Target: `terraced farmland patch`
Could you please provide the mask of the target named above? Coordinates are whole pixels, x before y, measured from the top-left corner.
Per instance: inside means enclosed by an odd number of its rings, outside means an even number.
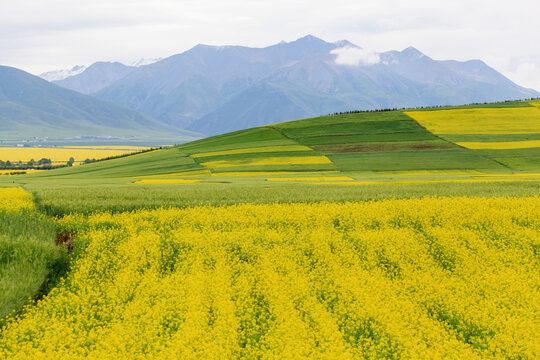
[[[311,147],[315,150],[320,152],[329,154],[342,153],[371,152],[407,151],[436,150],[453,149],[457,148],[456,145],[439,139],[434,140],[412,141],[389,141],[371,142],[349,143],[338,143],[319,145],[312,145]]]
[[[216,168],[233,167],[240,167],[245,166],[250,167],[276,165],[308,165],[333,164],[326,156],[318,156],[275,156],[274,157],[268,156],[256,158],[240,159],[214,160],[215,161],[202,162],[201,165],[212,169]]]
[[[540,148],[540,140],[531,140],[527,141],[515,141],[493,142],[456,142],[457,145],[471,149],[517,149],[536,148]]]
[[[407,111],[403,113],[414,119],[431,132],[438,135],[455,134],[536,134],[540,133],[540,108],[532,107],[506,108],[487,108],[444,110],[420,111]]]

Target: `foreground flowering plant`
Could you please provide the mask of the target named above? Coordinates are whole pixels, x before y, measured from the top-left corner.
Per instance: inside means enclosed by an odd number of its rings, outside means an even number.
[[[88,216],[73,214],[58,220],[58,226],[76,235],[73,267],[67,278],[39,303],[28,307],[23,315],[10,321],[0,335],[0,358],[161,358],[168,359],[279,358],[402,359],[435,358],[469,359],[538,358],[540,354],[537,341],[539,304],[540,197],[522,198],[433,198],[351,203],[245,205],[140,211],[119,214],[99,213]]]

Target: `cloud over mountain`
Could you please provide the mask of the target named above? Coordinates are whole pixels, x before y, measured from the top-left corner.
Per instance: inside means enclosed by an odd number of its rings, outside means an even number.
[[[380,56],[373,52],[358,47],[346,46],[341,48],[333,49],[330,53],[336,56],[335,61],[337,65],[364,66],[374,65],[380,63]]]

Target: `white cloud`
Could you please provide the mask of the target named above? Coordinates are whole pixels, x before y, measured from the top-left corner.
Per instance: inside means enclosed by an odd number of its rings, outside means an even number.
[[[327,41],[346,39],[374,52],[403,49],[409,46],[417,47],[433,59],[453,59],[458,60],[481,59],[519,84],[540,89],[540,55],[538,21],[540,2],[536,0],[495,1],[491,0],[444,0],[440,1],[418,0],[366,0],[362,1],[336,0],[330,2],[323,0],[101,0],[35,0],[9,1],[2,1],[0,16],[0,64],[18,67],[36,74],[50,70],[72,67],[76,64],[90,64],[96,61],[120,61],[126,63],[145,57],[166,57],[187,50],[198,43],[221,45],[267,46],[283,40],[291,41],[310,33]],[[502,66],[489,60],[500,57]],[[345,55],[340,60],[348,61]]]
[[[339,65],[362,66],[366,66],[378,64],[380,62],[380,58],[378,54],[356,47],[346,46],[341,48],[335,49],[330,52],[331,54],[336,55],[335,63]]]

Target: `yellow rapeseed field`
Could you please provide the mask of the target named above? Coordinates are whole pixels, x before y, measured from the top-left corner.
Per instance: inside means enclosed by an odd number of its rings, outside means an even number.
[[[295,177],[273,178],[268,178],[265,180],[270,181],[350,181],[354,180],[353,178],[346,176],[334,176],[330,177]]]
[[[291,157],[286,156],[282,157],[270,157],[241,159],[219,160],[200,163],[207,168],[218,168],[231,167],[252,166],[277,165],[299,165],[308,164],[306,165],[315,164],[332,164],[331,160],[325,156],[319,155],[315,156]]]
[[[375,171],[375,173],[382,175],[402,175],[406,176],[425,175],[463,175],[482,174],[476,170],[461,169],[457,170],[449,169],[447,170],[409,170],[401,171],[403,170],[387,171]]]
[[[133,182],[133,184],[180,184],[193,183],[197,183],[201,181],[200,179],[144,179],[137,181]]]
[[[9,359],[381,359],[540,359],[539,295],[540,197],[522,198],[433,198],[347,203],[244,205],[93,214],[88,216],[73,214],[58,220],[58,226],[74,234],[78,251],[68,276],[42,300],[27,308],[23,316],[10,320],[0,335],[0,358]]]
[[[507,178],[536,178],[540,179],[540,173],[513,173],[511,174],[483,174],[473,175],[473,177],[480,177]]]
[[[258,171],[233,172],[229,172],[213,173],[212,176],[217,177],[224,177],[233,176],[233,177],[240,176],[238,177],[245,176],[257,176],[280,175],[298,175],[321,174],[338,173],[341,171],[335,170],[330,170],[328,171],[308,171],[304,172],[300,171]]]
[[[60,146],[57,148],[74,149],[84,149],[105,150],[122,150],[130,152],[136,151],[140,151],[148,149],[148,147],[135,146],[111,145],[97,146],[93,145],[89,146],[75,145],[77,146]]]
[[[35,207],[31,194],[27,192],[23,189],[19,187],[8,187],[6,188],[0,187],[0,211],[14,211],[18,212],[24,210],[33,210]]]
[[[540,109],[536,107],[521,107],[517,108],[482,108],[466,109],[423,111],[409,111],[404,113],[417,121],[428,130],[436,134],[508,134],[531,133],[540,133]]]
[[[303,151],[312,151],[312,149],[306,146],[300,145],[283,145],[281,146],[275,146],[257,147],[245,148],[229,150],[210,152],[200,153],[189,155],[193,158],[216,156],[226,155],[239,154],[259,153],[276,152]]]
[[[467,148],[472,149],[519,149],[540,147],[540,140],[530,140],[526,141],[521,141],[499,142],[456,142],[457,145]]]
[[[49,159],[55,164],[59,164],[66,163],[72,156],[77,164],[87,159],[100,159],[108,157],[121,155],[127,153],[135,152],[142,150],[139,148],[130,148],[112,149],[109,147],[76,148],[50,147],[0,147],[0,160],[4,161],[19,162],[27,162],[33,159],[37,161],[43,158]]]
[[[524,182],[531,181],[536,182],[540,180],[540,177],[536,176],[515,176],[511,175],[493,176],[488,175],[484,177],[478,176],[478,178],[466,179],[459,178],[455,179],[421,179],[409,180],[387,181],[360,181],[338,182],[320,182],[314,184],[331,185],[362,186],[363,185],[405,185],[420,184],[443,183],[475,183],[498,182]]]

